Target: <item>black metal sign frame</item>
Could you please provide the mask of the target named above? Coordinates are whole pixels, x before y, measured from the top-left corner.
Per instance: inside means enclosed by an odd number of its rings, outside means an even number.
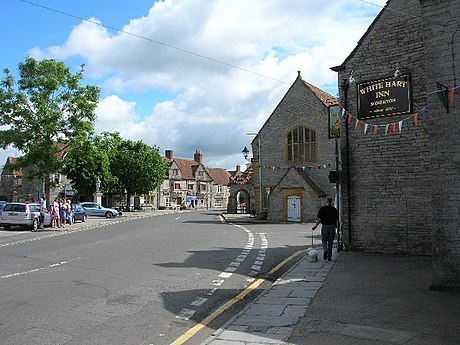
[[[412,113],[412,106],[410,80],[410,75],[403,75],[398,77],[394,77],[361,83],[357,84],[358,119],[362,120],[364,119]]]

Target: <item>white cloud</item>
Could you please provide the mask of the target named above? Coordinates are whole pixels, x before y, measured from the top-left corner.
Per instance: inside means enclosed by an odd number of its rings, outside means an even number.
[[[293,0],[280,1],[270,0],[242,1],[167,0],[155,3],[147,15],[130,21],[121,29],[126,33],[110,32],[103,27],[85,21],[74,27],[67,40],[60,46],[32,49],[30,55],[41,58],[47,57],[64,60],[75,56],[81,57],[87,66],[86,70],[88,77],[99,78],[105,96],[97,109],[97,131],[118,131],[125,137],[175,151],[176,156],[191,157],[197,148],[202,150],[205,160],[232,169],[236,163],[242,164],[241,148],[253,139],[245,133],[259,130],[296,77],[300,69],[303,79],[319,87],[335,85],[338,79],[330,67],[340,64],[352,50],[375,16],[379,9],[362,1],[337,1],[333,2]],[[157,103],[149,113],[139,114],[137,106],[143,97],[148,97],[159,88],[173,92],[175,96],[168,100]],[[385,0],[378,0],[378,4],[384,4]]]

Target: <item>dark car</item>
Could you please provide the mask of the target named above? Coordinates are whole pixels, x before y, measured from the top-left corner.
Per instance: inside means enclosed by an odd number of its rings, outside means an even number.
[[[85,208],[82,205],[78,204],[73,204],[72,207],[72,222],[78,221],[85,222],[87,219],[87,212]]]

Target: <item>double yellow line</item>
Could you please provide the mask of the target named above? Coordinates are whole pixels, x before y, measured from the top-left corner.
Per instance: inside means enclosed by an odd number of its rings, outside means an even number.
[[[220,307],[215,311],[182,335],[169,345],[179,345],[183,344],[205,327],[211,322],[232,306],[246,297],[250,293],[259,287],[263,283],[267,280],[264,278],[259,278],[239,294],[235,297],[230,300]],[[295,253],[289,257],[284,260],[267,273],[268,276],[272,275],[297,256],[307,251],[302,250]]]

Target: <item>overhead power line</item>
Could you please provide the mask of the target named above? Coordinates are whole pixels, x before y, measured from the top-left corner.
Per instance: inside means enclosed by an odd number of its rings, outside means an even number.
[[[69,17],[108,29],[116,31],[120,33],[124,34],[152,43],[176,50],[189,55],[213,62],[249,73],[255,75],[285,84],[289,84],[287,82],[244,68],[237,65],[233,64],[214,58],[205,55],[164,42],[153,39],[118,28],[105,24],[92,20],[86,19],[82,17],[46,6],[31,1],[23,0],[18,0],[27,4],[46,10],[65,16]]]

